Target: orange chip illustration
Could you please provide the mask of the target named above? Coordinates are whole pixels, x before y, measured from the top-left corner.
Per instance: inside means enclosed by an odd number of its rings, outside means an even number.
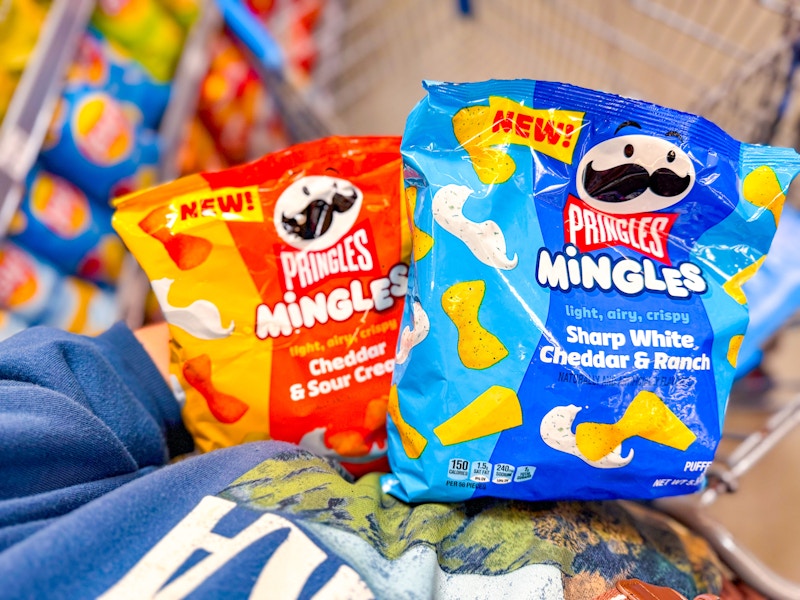
[[[223,393],[215,389],[211,379],[211,361],[209,356],[204,354],[186,361],[183,365],[183,374],[187,382],[199,392],[205,400],[211,413],[219,422],[228,424],[238,422],[248,409],[248,405],[232,395]]]
[[[183,233],[174,233],[169,230],[166,222],[169,212],[169,207],[161,207],[154,210],[139,222],[139,227],[146,233],[162,243],[169,256],[179,269],[188,270],[196,267],[203,263],[212,249],[212,243],[202,238]]]

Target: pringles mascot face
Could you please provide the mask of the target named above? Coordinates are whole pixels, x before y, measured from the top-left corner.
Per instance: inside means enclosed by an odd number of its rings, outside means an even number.
[[[695,170],[691,159],[678,145],[667,139],[641,134],[633,134],[610,138],[591,148],[582,158],[578,166],[576,186],[578,195],[585,203],[598,210],[614,214],[629,214],[657,211],[676,204],[686,197],[692,188],[696,177]],[[678,133],[668,132],[665,137],[674,136],[680,140]],[[632,124],[626,123],[619,127],[617,131]]]
[[[278,235],[289,244],[298,249],[323,249],[331,246],[353,227],[360,211],[363,195],[361,191],[349,182],[343,179],[326,176],[307,176],[293,183],[284,191],[276,202],[274,218]]]

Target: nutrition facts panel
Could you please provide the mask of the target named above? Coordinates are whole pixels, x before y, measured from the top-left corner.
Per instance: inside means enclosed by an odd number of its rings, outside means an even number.
[[[448,469],[448,485],[459,487],[472,487],[483,489],[485,483],[504,484],[526,482],[533,478],[536,468],[532,465],[523,465],[517,466],[505,463],[492,463],[485,461],[470,461],[459,458],[449,460]]]

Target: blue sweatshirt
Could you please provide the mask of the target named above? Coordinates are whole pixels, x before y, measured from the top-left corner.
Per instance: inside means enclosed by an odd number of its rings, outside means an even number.
[[[138,341],[121,323],[94,339],[45,328],[31,328],[0,344],[0,598],[353,598],[591,598],[604,592],[620,577],[635,578],[676,589],[688,597],[704,592],[719,593],[723,569],[704,543],[645,508],[618,503],[529,503],[483,499],[455,504],[406,504],[382,492],[378,472],[353,482],[334,465],[293,445],[277,442],[258,442],[170,461],[189,452],[192,442],[181,422],[179,404]]]

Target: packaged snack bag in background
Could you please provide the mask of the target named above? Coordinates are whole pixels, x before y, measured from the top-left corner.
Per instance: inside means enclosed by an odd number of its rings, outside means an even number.
[[[200,15],[201,6],[201,0],[161,0],[161,3],[178,23],[187,31]]]
[[[15,317],[33,325],[37,324],[53,326],[70,332],[88,335],[97,335],[112,325],[118,318],[117,303],[112,293],[102,289],[88,281],[61,273],[54,265],[22,246],[5,239],[0,247],[0,308],[11,312]]]
[[[112,293],[78,277],[70,276],[65,276],[59,282],[54,291],[48,307],[38,324],[45,325],[80,334],[94,336],[103,332],[120,319],[117,301]]]
[[[124,46],[139,63],[158,81],[167,82],[172,78],[183,47],[185,32],[172,15],[158,0],[99,0],[92,16],[91,24],[107,37]]]
[[[40,160],[48,170],[73,182],[93,197],[101,201],[155,183],[159,158],[159,147],[156,133],[143,127],[135,115],[125,109],[124,105],[107,93],[99,90],[81,88],[64,90],[57,106],[40,154]]]
[[[230,164],[239,164],[289,144],[274,122],[271,99],[261,79],[241,50],[225,31],[212,40],[209,69],[200,87],[197,110],[198,117],[212,136],[219,151]]]
[[[48,9],[33,0],[5,0],[0,7],[0,69],[19,74],[23,71],[35,46]]]
[[[90,89],[104,91],[113,97],[125,107],[136,111],[139,115],[135,120],[142,123],[144,127],[151,129],[157,128],[168,103],[171,87],[170,83],[155,80],[123,47],[107,39],[96,30],[90,27],[81,38],[77,54],[67,73],[66,89]]]
[[[45,261],[40,260],[25,249],[10,241],[4,240],[0,246],[0,308],[10,311],[28,322],[35,323],[42,318],[62,277],[55,268]]]
[[[246,5],[267,27],[285,54],[286,68],[291,72],[293,83],[302,87],[307,80],[315,66],[319,51],[319,46],[314,34],[315,30],[320,24],[327,4],[327,0],[245,0]]]
[[[410,237],[401,197],[399,137],[338,138],[334,137],[291,147],[240,167],[188,176],[169,184],[116,200],[113,225],[147,274],[172,336],[172,382],[185,392],[184,420],[202,451],[268,437],[298,443],[323,456],[337,458],[355,474],[386,467],[386,413],[399,322],[406,290]]]
[[[6,339],[26,329],[29,325],[27,322],[11,312],[6,310],[0,309],[0,339]]]
[[[215,141],[199,117],[195,116],[186,124],[184,138],[178,150],[177,164],[181,175],[193,174],[203,171],[219,170],[228,166],[228,162],[217,149]]]
[[[5,0],[0,3],[0,121],[2,121],[20,77],[38,40],[39,32],[44,22],[47,11],[47,7],[32,0]]]
[[[124,245],[111,226],[112,209],[105,203],[90,199],[78,188],[70,182],[35,165],[28,176],[26,182],[26,193],[9,228],[9,237],[27,247],[56,265],[64,272],[97,282],[112,285],[117,281],[121,269],[125,251]]]
[[[3,119],[6,113],[15,89],[18,84],[19,74],[5,69],[3,66],[0,66],[0,122]]]
[[[786,189],[800,167],[795,150],[740,144],[704,118],[639,101],[556,83],[519,80],[463,84],[428,83],[426,96],[409,115],[402,145],[406,194],[413,209],[413,255],[389,411],[389,457],[393,472],[383,482],[392,494],[409,501],[445,501],[487,496],[534,500],[563,499],[645,498],[690,493],[701,488],[717,447],[748,311],[742,285],[761,265],[775,233]]]

